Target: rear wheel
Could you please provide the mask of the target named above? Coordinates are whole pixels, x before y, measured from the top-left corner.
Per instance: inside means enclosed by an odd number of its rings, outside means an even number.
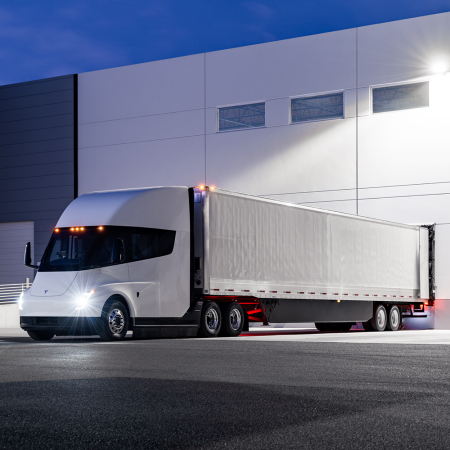
[[[107,304],[103,309],[100,320],[99,333],[100,338],[104,341],[122,340],[126,336],[129,325],[129,317],[127,309],[123,303],[115,300],[114,302]]]
[[[35,331],[27,331],[28,335],[34,340],[41,341],[51,340],[55,335],[55,331],[51,330],[37,330]]]
[[[370,321],[371,326],[374,332],[375,331],[383,331],[386,329],[387,321],[387,313],[385,307],[382,305],[378,305],[375,310],[375,311],[374,315]]]
[[[386,326],[386,330],[391,331],[397,331],[399,328],[401,324],[401,313],[398,307],[394,305],[389,308],[388,313],[388,318]]]
[[[201,317],[200,326],[199,325],[198,335],[202,337],[215,337],[219,334],[221,327],[222,321],[222,317],[220,309],[216,302],[205,302],[203,306]]]
[[[244,325],[244,313],[240,304],[236,302],[232,302],[224,305],[221,311],[222,313],[222,324],[220,334],[224,336],[232,337],[236,337],[240,335],[243,329]]]

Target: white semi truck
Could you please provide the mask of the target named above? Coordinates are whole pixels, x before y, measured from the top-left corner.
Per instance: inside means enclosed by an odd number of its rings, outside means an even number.
[[[132,329],[134,338],[189,336],[237,336],[253,322],[292,323],[315,322],[319,331],[344,331],[360,321],[367,331],[397,330],[401,326],[403,313],[431,308],[434,300],[434,225],[414,226],[388,222],[313,208],[201,186],[196,188],[178,187],[162,187],[96,192],[80,196],[67,207],[58,222],[39,265],[32,265],[29,242],[25,250],[25,264],[38,270],[33,285],[24,292],[19,302],[21,327],[35,340],[47,340],[56,335],[98,335],[105,340],[120,340]]]

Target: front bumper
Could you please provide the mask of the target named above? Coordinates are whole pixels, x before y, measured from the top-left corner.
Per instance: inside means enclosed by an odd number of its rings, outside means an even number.
[[[93,317],[57,317],[25,316],[20,316],[20,325],[23,330],[28,331],[50,330],[55,331],[56,335],[64,336],[71,335],[97,335],[100,325],[99,318]]]

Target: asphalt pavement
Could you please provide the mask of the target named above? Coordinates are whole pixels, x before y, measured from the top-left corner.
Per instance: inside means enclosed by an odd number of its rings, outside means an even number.
[[[450,331],[401,331],[394,333],[366,333],[355,330],[345,333],[321,333],[309,330],[255,331],[236,339],[177,339],[134,341],[130,339],[117,343],[103,343],[97,338],[54,339],[48,343],[34,342],[21,332],[0,330],[0,449],[43,449],[292,449],[407,448],[448,449],[450,408],[449,371]]]

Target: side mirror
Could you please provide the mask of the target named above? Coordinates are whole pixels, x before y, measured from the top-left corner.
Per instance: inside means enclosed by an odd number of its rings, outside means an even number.
[[[29,241],[26,245],[25,249],[24,258],[24,265],[31,268],[36,269],[38,269],[38,266],[34,265],[31,264],[32,260],[31,259],[31,245]]]
[[[116,238],[114,241],[112,250],[111,255],[111,263],[118,263],[124,261],[124,248],[122,239]]]

